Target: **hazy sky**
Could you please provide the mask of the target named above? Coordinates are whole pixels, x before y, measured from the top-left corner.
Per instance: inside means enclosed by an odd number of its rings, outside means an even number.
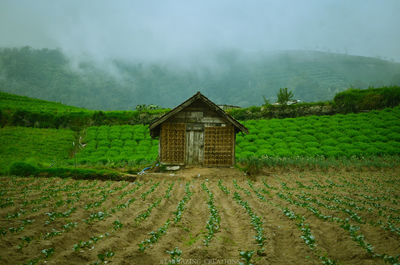
[[[195,56],[201,60],[203,54],[213,49],[236,49],[248,52],[293,49],[323,50],[360,55],[384,57],[400,61],[400,0],[278,0],[274,1],[228,0],[173,1],[163,0],[155,1],[149,0],[141,1],[61,0],[0,0],[0,46],[4,47],[28,45],[37,48],[47,47],[52,48],[56,47],[73,56],[92,55],[99,60],[106,60],[110,58],[138,59],[151,61],[158,60],[180,60]]]

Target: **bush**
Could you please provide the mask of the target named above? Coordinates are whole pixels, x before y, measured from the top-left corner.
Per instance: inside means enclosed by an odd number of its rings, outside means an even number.
[[[304,145],[306,147],[314,147],[318,148],[320,145],[318,142],[305,142]]]
[[[305,149],[305,151],[309,156],[313,157],[318,156],[322,156],[323,154],[323,153],[320,149],[313,147],[309,147]]]
[[[294,149],[302,149],[304,148],[303,144],[302,144],[299,142],[289,142],[288,144],[291,149],[293,148]]]
[[[293,148],[290,149],[290,150],[292,154],[292,156],[298,156],[300,157],[305,156],[308,154],[302,149],[293,147]]]
[[[330,138],[327,139],[323,140],[322,139],[321,144],[324,146],[336,146],[338,145],[338,141],[334,139]]]
[[[400,104],[400,86],[392,86],[390,87],[375,88],[361,89],[351,89],[338,93],[334,98],[334,102],[341,112],[347,113],[348,112],[357,112],[362,110],[366,110],[381,109],[389,107],[394,107]]]
[[[317,138],[311,135],[305,134],[306,135],[302,135],[298,138],[303,142],[318,142]]]
[[[352,143],[352,139],[351,138],[347,136],[342,136],[344,137],[341,137],[337,139],[339,143],[346,143],[350,144]]]
[[[38,172],[38,168],[35,166],[31,164],[23,162],[15,162],[13,163],[12,163],[9,169],[9,173],[12,175],[21,176],[27,176],[34,175]]]
[[[280,157],[289,157],[293,155],[289,149],[285,148],[277,148],[275,151],[276,155]]]

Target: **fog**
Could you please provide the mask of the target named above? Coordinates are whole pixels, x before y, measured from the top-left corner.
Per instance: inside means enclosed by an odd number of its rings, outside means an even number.
[[[36,48],[58,48],[71,57],[79,60],[92,58],[103,63],[113,59],[132,61],[152,62],[156,61],[188,63],[211,62],[209,56],[213,51],[228,50],[238,50],[244,53],[263,52],[282,50],[316,50],[376,57],[400,61],[400,0],[306,0],[246,1],[232,0],[172,1],[164,0],[132,1],[66,0],[62,1],[46,0],[1,0],[0,5],[0,47],[28,46]]]

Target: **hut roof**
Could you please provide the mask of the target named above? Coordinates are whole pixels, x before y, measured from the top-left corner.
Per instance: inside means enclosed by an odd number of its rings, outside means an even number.
[[[234,118],[223,110],[221,108],[199,92],[198,92],[190,98],[159,118],[152,123],[149,127],[151,136],[157,135],[157,131],[159,130],[159,126],[164,122],[190,105],[197,100],[201,101],[208,105],[210,109],[214,111],[224,118],[229,122],[235,127],[235,131],[240,131],[244,133],[248,134],[248,129]]]

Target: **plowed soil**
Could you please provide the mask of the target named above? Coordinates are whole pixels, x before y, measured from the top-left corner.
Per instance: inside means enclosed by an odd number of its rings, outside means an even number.
[[[83,181],[41,178],[0,177],[0,264],[167,264],[172,261],[169,252],[177,247],[182,251],[179,264],[237,264],[243,261],[240,251],[255,251],[250,260],[252,264],[332,264],[380,264],[400,262],[400,175],[398,170],[355,172],[315,172],[268,173],[250,178],[235,169],[188,169],[178,172],[144,174],[134,183],[124,182]],[[211,192],[220,222],[207,247],[203,241],[208,234],[207,223],[210,219],[209,196],[202,186],[203,182]],[[255,225],[248,211],[233,198],[236,192],[248,205],[254,215],[260,217],[264,243],[262,247],[257,244]],[[142,252],[138,245],[148,239],[169,220],[171,221],[165,232]],[[178,205],[188,193],[185,189],[187,183],[191,193],[182,210],[181,219],[174,223]],[[228,190],[228,195],[221,189],[221,185]],[[137,218],[147,212],[147,218]],[[170,196],[166,196],[171,185]]]

